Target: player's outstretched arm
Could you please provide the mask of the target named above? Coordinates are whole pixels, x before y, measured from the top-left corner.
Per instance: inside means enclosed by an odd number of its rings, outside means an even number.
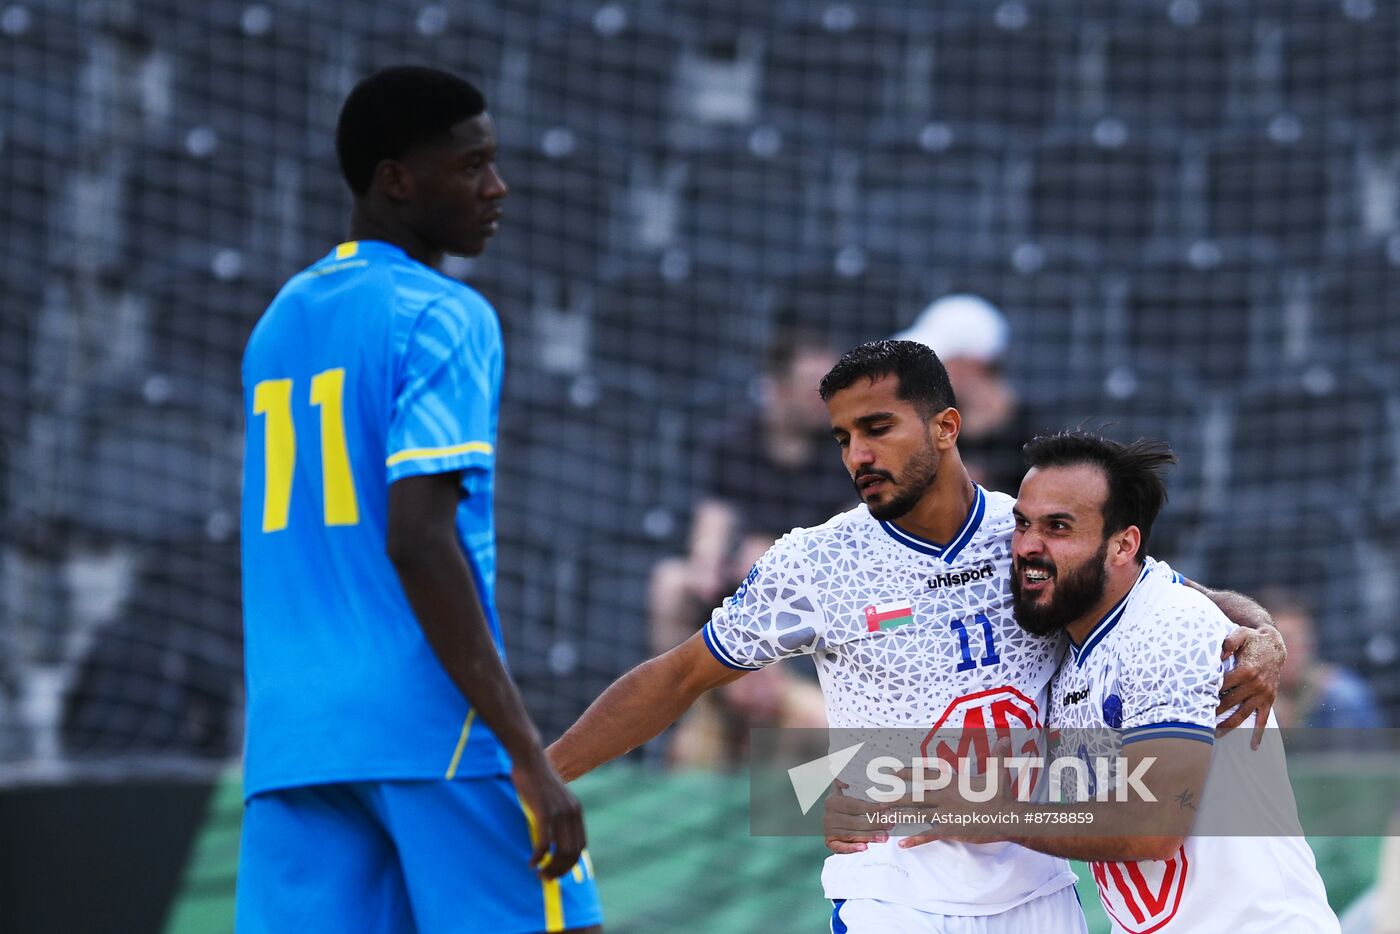
[[[702,693],[741,677],[746,672],[729,668],[716,661],[699,632],[682,644],[635,667],[608,687],[567,731],[547,751],[558,773],[568,782],[650,740],[681,716]]]
[[[514,784],[536,821],[536,848],[531,861],[545,877],[556,878],[571,870],[586,844],[581,805],[555,773],[543,751],[541,741],[517,689],[505,669],[493,639],[470,570],[458,544],[455,519],[460,494],[459,477],[454,473],[406,477],[390,485],[386,550],[426,638],[447,674],[512,757]]]
[[[1252,741],[1252,748],[1259,748],[1276,695],[1287,653],[1286,647],[1267,610],[1248,596],[1236,592],[1210,589],[1187,579],[1186,584],[1207,596],[1239,629],[1227,637],[1222,648],[1221,659],[1235,656],[1235,666],[1225,674],[1218,711],[1222,714],[1234,707],[1234,712],[1218,726],[1217,735],[1223,735],[1246,721],[1251,714],[1257,714]]]

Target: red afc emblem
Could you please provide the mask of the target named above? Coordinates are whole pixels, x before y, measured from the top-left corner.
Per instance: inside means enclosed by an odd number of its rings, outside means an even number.
[[[1133,934],[1152,934],[1167,925],[1175,916],[1181,903],[1188,872],[1188,862],[1183,844],[1172,859],[1131,862],[1093,862],[1091,868],[1104,907],[1122,929]]]
[[[983,764],[993,755],[995,745],[1002,737],[1009,737],[1013,744],[1012,755],[1039,759],[1041,754],[1039,740],[1042,727],[1036,702],[1011,686],[1007,685],[962,696],[952,701],[938,719],[920,746],[921,756],[940,760],[959,772],[972,765],[980,772]],[[1038,778],[1039,769],[1023,771],[1017,781],[1017,793],[1025,796]]]

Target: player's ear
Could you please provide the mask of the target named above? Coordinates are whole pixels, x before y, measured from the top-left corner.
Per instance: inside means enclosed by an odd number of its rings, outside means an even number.
[[[1137,561],[1141,545],[1141,531],[1136,525],[1131,525],[1114,536],[1115,546],[1112,557],[1115,563],[1121,564]]]
[[[946,450],[954,446],[960,434],[961,424],[961,416],[956,408],[948,407],[934,415],[932,421],[933,435],[936,444],[940,450]]]
[[[414,194],[415,182],[413,174],[404,163],[396,159],[383,159],[376,166],[370,184],[395,203],[411,200]]]

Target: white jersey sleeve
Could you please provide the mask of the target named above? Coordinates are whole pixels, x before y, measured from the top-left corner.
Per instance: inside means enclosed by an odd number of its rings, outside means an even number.
[[[1194,589],[1159,584],[1145,588],[1149,606],[1143,608],[1152,618],[1148,625],[1135,626],[1127,635],[1121,657],[1134,660],[1120,671],[1122,690],[1122,742],[1126,744],[1164,736],[1212,742],[1224,666],[1220,658],[1221,642],[1233,626],[1212,602]]]
[[[777,541],[756,563],[734,594],[723,601],[702,629],[704,641],[717,660],[728,667],[740,670],[756,670],[786,657],[812,653],[821,645],[827,626],[818,591],[811,583],[806,559],[804,530],[795,530]]]
[[[1145,556],[1144,563],[1147,570],[1147,579],[1159,579],[1179,584],[1186,584],[1186,577],[1173,569],[1167,562],[1156,559],[1150,556]]]

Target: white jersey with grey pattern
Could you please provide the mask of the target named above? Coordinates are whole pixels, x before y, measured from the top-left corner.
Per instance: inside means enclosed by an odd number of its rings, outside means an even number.
[[[1279,731],[1271,729],[1261,750],[1250,752],[1241,740],[1214,752],[1195,825],[1199,832],[1215,824],[1212,788],[1248,787],[1247,793],[1228,793],[1216,803],[1231,810],[1231,825],[1270,828],[1279,835],[1238,837],[1194,833],[1169,860],[1090,863],[1100,897],[1118,932],[1255,931],[1334,932],[1339,928],[1297,819],[1296,806],[1286,780],[1257,783],[1260,774],[1287,775]],[[1114,762],[1124,746],[1156,738],[1214,743],[1215,726],[1230,713],[1217,714],[1219,692],[1226,667],[1220,659],[1221,642],[1234,627],[1212,602],[1188,587],[1175,587],[1144,569],[1131,589],[1070,652],[1052,683],[1049,721],[1054,755]],[[1107,790],[1096,787],[1089,767],[1086,787],[1078,788],[1067,769],[1060,787],[1063,800],[1083,801]],[[1111,768],[1107,775],[1109,789],[1116,787],[1123,777]],[[1239,867],[1269,867],[1242,880]],[[1253,723],[1245,723],[1239,736],[1245,737]]]
[[[796,654],[814,656],[832,729],[900,729],[916,731],[1043,727],[1048,685],[1064,649],[1063,637],[1035,637],[1022,630],[1013,618],[1009,585],[1013,498],[977,487],[965,523],[948,543],[929,542],[871,516],[864,504],[818,527],[792,531],[774,544],[703,628],[704,641],[721,664],[749,671]],[[996,914],[1075,882],[1067,862],[1009,844],[969,845],[941,842],[904,850],[891,841],[857,854],[829,856],[822,876],[827,898],[875,898],[942,914],[983,915]],[[1170,580],[1171,568],[1154,564]]]

